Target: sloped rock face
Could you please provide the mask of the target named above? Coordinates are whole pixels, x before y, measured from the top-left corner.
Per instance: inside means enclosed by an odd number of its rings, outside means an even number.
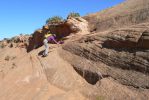
[[[126,27],[130,25],[133,25],[146,22],[149,21],[149,1],[147,0],[142,0],[141,2],[138,0],[128,0],[123,3],[119,5],[102,11],[97,13],[88,15],[84,17],[89,23],[90,29],[90,31],[94,31],[99,32],[114,29],[122,27]]]
[[[98,74],[98,71],[102,73],[104,77],[105,76],[110,76],[117,80],[122,84],[135,87],[139,87],[147,89],[149,88],[149,60],[149,48],[147,44],[149,44],[148,37],[148,31],[146,27],[149,24],[141,24],[129,28],[121,29],[105,33],[104,35],[101,35],[101,33],[96,33],[98,34],[88,36],[71,43],[69,43],[63,46],[63,49],[70,52],[75,55],[77,55],[84,58],[82,58],[73,60],[74,62],[70,61],[75,58],[70,58],[72,57],[65,58],[76,67],[78,67],[84,69],[84,65],[80,65],[82,64],[80,62],[78,66],[77,60],[79,60],[85,58],[93,62],[98,64],[94,66],[94,68],[92,64],[85,64],[86,68],[91,71],[96,72],[96,70]],[[104,67],[99,64],[101,62],[109,66],[110,67]]]
[[[73,18],[70,17],[70,18],[63,22],[55,24],[51,24],[43,26],[44,27],[40,30],[38,30],[34,32],[32,37],[30,38],[29,47],[28,45],[28,50],[27,50],[28,52],[34,49],[34,48],[38,48],[38,47],[42,46],[43,42],[42,42],[44,38],[44,36],[50,29],[51,33],[56,34],[57,41],[58,40],[62,39],[62,38],[67,36],[71,34],[72,33],[79,33],[81,36],[81,33],[88,33],[88,22],[82,18],[81,17]]]
[[[119,48],[124,49],[122,48],[126,49],[124,48],[131,49],[138,49],[136,48],[145,49],[149,49],[148,45],[147,44],[149,43],[148,39],[148,35],[149,33],[148,28],[145,28],[149,26],[149,24],[141,24],[128,28],[126,28],[118,30],[113,31],[109,33],[108,34],[106,38],[108,39],[104,42],[103,46],[111,48],[117,48],[117,49]]]

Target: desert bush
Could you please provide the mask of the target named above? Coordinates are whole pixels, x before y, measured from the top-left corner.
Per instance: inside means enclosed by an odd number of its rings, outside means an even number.
[[[16,56],[8,56],[8,54],[5,58],[6,61],[12,60],[16,59]]]
[[[10,59],[12,60],[16,59],[16,56],[14,56]]]
[[[13,46],[12,42],[9,46],[11,49]]]
[[[12,65],[15,66],[17,65],[13,62]]]
[[[20,40],[16,37],[12,37],[10,40],[10,43],[14,42],[15,43],[16,43]]]
[[[17,66],[13,61],[11,68],[12,69],[16,68]]]
[[[6,46],[4,44],[0,44],[0,48],[4,48]]]
[[[12,37],[11,39],[11,43],[12,42],[16,43],[17,42],[16,37]]]
[[[52,17],[46,20],[46,24],[50,24],[59,23],[63,21],[63,18],[59,16],[55,16],[53,17]]]
[[[7,61],[11,60],[10,59],[10,56],[6,56],[5,59]]]
[[[75,12],[70,12],[72,13],[69,13],[67,18],[71,17],[75,18],[76,17],[80,17],[80,14]]]

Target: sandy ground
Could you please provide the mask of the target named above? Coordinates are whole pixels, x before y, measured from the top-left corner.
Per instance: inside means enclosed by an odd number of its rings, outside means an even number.
[[[56,67],[60,67],[62,63],[64,65],[62,66],[67,66],[67,62],[63,63],[63,61],[56,53],[52,51],[50,52],[48,57],[46,58],[40,57],[38,54],[39,52],[43,50],[43,48],[38,49],[40,50],[35,50],[32,52],[27,54],[24,49],[16,48],[11,48],[13,49],[7,48],[6,48],[0,51],[0,81],[1,79],[0,86],[0,100],[86,100],[80,93],[75,90],[73,91],[66,91],[53,85],[54,83],[54,77],[52,81],[53,83],[52,85],[48,80],[46,76],[45,67],[46,64],[50,64],[46,66],[53,68]],[[67,70],[67,68],[65,67],[63,67],[63,71]],[[64,85],[69,85],[68,82]],[[7,59],[5,58],[9,58],[9,62]],[[60,80],[58,80],[62,82],[64,81]]]
[[[50,45],[50,51],[48,57],[41,57],[41,51],[44,50],[44,46],[29,53],[26,53],[25,49],[15,48],[7,48],[7,47],[1,50],[0,51],[0,100],[142,100],[141,98],[143,97],[147,98],[143,100],[149,100],[147,94],[149,93],[148,90],[144,90],[144,93],[133,90],[126,86],[120,84],[113,79],[109,78],[105,78],[99,81],[94,85],[92,85],[86,82],[84,78],[83,78],[75,71],[71,65],[60,57],[59,52],[59,48],[60,50],[62,46]]]

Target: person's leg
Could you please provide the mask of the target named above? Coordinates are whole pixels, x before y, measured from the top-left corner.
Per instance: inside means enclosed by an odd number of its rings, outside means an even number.
[[[44,39],[44,42],[45,50],[43,54],[45,56],[47,56],[49,51],[49,48],[47,39]]]

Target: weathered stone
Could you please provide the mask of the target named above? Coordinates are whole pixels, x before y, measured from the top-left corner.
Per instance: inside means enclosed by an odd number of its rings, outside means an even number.
[[[89,60],[97,63],[101,62],[111,67],[106,67],[105,66],[104,71],[102,71],[100,65],[99,67],[95,66],[91,69],[95,68],[93,72],[98,69],[103,73],[107,72],[106,73],[123,84],[136,87],[148,88],[149,86],[149,81],[148,77],[149,71],[149,60],[148,56],[149,52],[145,49],[149,49],[146,44],[149,44],[149,42],[145,41],[146,38],[143,38],[144,29],[146,28],[142,27],[141,29],[135,28],[131,29],[131,28],[120,29],[115,31],[109,32],[103,36],[100,35],[100,33],[94,34],[96,35],[91,35],[87,37],[84,37],[71,43],[69,43],[63,46],[63,49],[81,57],[83,57]],[[81,65],[75,64],[78,62],[72,64],[75,66],[81,68],[85,65],[79,64]],[[140,40],[143,39],[142,44],[144,45],[140,45]],[[100,48],[99,45],[103,45]],[[90,66],[91,68],[91,65],[87,65],[85,66]],[[140,78],[136,77],[138,76],[142,78]],[[68,57],[68,59],[72,58]],[[79,60],[82,58],[78,59]]]
[[[82,35],[82,33],[84,34],[88,34],[88,22],[82,18],[80,17],[76,17],[78,18],[70,18],[63,22],[55,24],[51,24],[43,26],[43,28],[35,31],[33,34],[32,38],[30,38],[29,47],[28,45],[28,50],[27,50],[28,52],[34,49],[35,48],[42,46],[45,33],[46,34],[49,30],[52,34],[56,34],[56,37],[58,41],[62,39],[64,37],[68,36],[72,33],[80,35]]]

